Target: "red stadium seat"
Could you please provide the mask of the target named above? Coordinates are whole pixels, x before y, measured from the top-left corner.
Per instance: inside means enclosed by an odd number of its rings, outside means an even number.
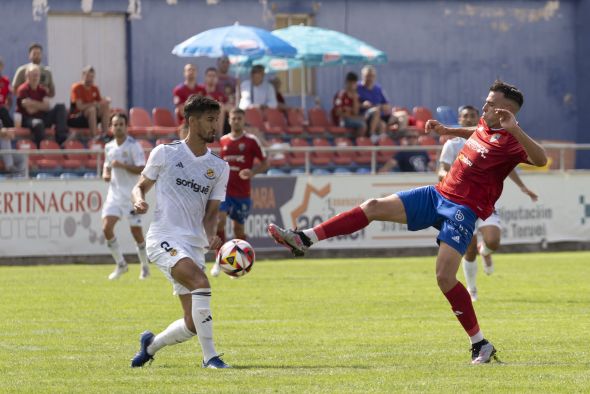
[[[287,110],[287,118],[289,126],[295,127],[299,127],[305,130],[306,126],[306,123],[304,113],[300,108],[289,107]]]
[[[152,129],[153,125],[148,112],[144,109],[140,107],[133,107],[130,111],[129,125],[128,130],[130,135],[137,138],[147,138],[151,137]]]
[[[86,168],[91,169],[96,169],[98,164],[98,157],[103,155],[92,154],[88,154],[88,158],[84,164]],[[91,150],[99,150],[104,153],[104,143],[103,143],[99,141],[93,141],[88,144],[88,149]]]
[[[356,160],[357,153],[353,151],[343,151],[337,150],[333,158],[333,161],[335,164],[347,166],[354,164]],[[340,137],[335,139],[335,146],[340,147],[352,147],[353,145],[351,140],[347,138]]]
[[[290,165],[295,167],[300,166],[305,166],[305,152],[290,152],[287,156],[287,160]],[[293,138],[290,142],[291,147],[309,147],[307,141],[301,138]]]
[[[55,169],[61,166],[64,159],[63,154],[49,154],[47,155],[40,155],[36,163],[37,167],[41,169]],[[62,151],[58,144],[54,141],[50,140],[41,141],[39,149],[42,150],[57,150]]]
[[[422,107],[418,106],[413,108],[413,117],[415,118],[416,122],[416,128],[421,129],[419,130],[424,130],[425,128],[426,121],[433,118],[432,112],[426,107]]]
[[[32,151],[30,150],[34,151],[38,150],[36,145],[32,140],[28,139],[22,139],[16,141],[16,150]],[[29,155],[28,157],[29,165],[36,165],[37,160],[41,157],[37,155]]]
[[[266,131],[264,121],[263,112],[258,108],[249,108],[245,110],[245,120],[246,124],[250,126],[255,127],[262,131]]]
[[[62,167],[69,169],[79,169],[85,167],[86,164],[89,158],[89,154],[68,154],[66,151],[65,157],[62,163]],[[86,149],[80,141],[76,140],[70,140],[63,143],[64,150],[79,149]]]
[[[172,113],[166,108],[157,107],[152,109],[152,115],[154,126],[152,130],[155,136],[167,136],[176,135],[178,126],[174,117]]]
[[[288,125],[287,120],[284,115],[283,112],[275,108],[269,108],[265,110],[265,115],[267,120],[266,125],[267,134],[281,135],[285,133],[292,135],[300,135],[304,133],[304,128],[300,126],[292,126]]]
[[[433,137],[428,135],[421,135],[418,139],[418,144],[420,145],[427,146],[431,146],[438,145],[438,141]],[[430,161],[436,161],[438,160],[439,152],[438,150],[430,150],[427,152],[429,157]]]
[[[386,162],[388,161],[394,156],[395,152],[390,150],[388,151],[383,151],[379,150],[377,154],[377,162],[381,164]],[[379,139],[378,146],[383,147],[397,146],[396,145],[396,144],[391,138],[383,136],[383,137]]]
[[[359,151],[354,159],[357,164],[367,165],[371,164],[372,157],[372,153],[369,151]],[[373,147],[374,145],[369,137],[356,137],[356,145],[360,147]]]
[[[324,132],[327,132],[334,135],[345,135],[349,133],[349,130],[343,127],[335,126],[331,124],[328,118],[326,113],[323,109],[319,107],[309,109],[308,116],[310,125],[308,128],[309,133],[314,134],[320,134]]]
[[[312,151],[310,158],[312,164],[316,166],[325,166],[331,164],[333,160],[334,156],[334,151]],[[313,138],[313,147],[332,147],[328,140],[324,138]]]

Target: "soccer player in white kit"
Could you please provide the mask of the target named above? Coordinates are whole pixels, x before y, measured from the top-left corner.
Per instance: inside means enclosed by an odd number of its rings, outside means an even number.
[[[185,140],[157,146],[152,152],[138,183],[133,190],[134,207],[137,213],[145,213],[149,208],[144,196],[155,183],[156,201],[154,217],[147,234],[147,248],[149,259],[156,264],[172,284],[175,294],[179,296],[184,313],[184,317],[173,322],[163,331],[156,335],[147,330],[140,337],[140,349],[131,361],[131,367],[140,367],[152,359],[154,354],[163,347],[187,341],[197,334],[203,353],[202,368],[229,368],[215,350],[210,306],[211,290],[205,271],[205,249],[216,250],[222,243],[216,234],[219,206],[225,197],[230,168],[227,163],[208,149],[206,144],[214,141],[220,114],[220,105],[215,100],[193,94],[184,105],[184,115],[188,129],[188,135]]]
[[[502,229],[499,215],[494,211],[491,216],[484,220],[479,219],[476,221],[475,232],[464,256],[463,255],[462,263],[468,291],[473,302],[478,299],[476,283],[476,278],[478,269],[477,262],[477,256],[478,252],[482,256],[484,272],[488,275],[492,274],[494,270],[492,255],[500,246],[501,231]],[[440,155],[438,175],[439,179],[444,178],[466,142],[465,138],[455,137],[445,142]],[[470,127],[477,126],[479,119],[479,112],[475,107],[468,105],[460,107],[458,111],[458,123],[464,127]],[[509,175],[510,179],[514,181],[521,191],[529,196],[533,202],[538,200],[538,196],[525,186],[514,169]],[[478,244],[477,232],[481,234],[482,241]]]
[[[130,226],[130,230],[136,242],[136,248],[141,266],[139,279],[146,279],[149,275],[148,261],[140,216],[134,213],[131,197],[131,191],[138,180],[139,176],[145,165],[145,157],[142,146],[133,138],[127,135],[127,118],[125,114],[116,113],[110,117],[110,128],[115,138],[105,145],[105,160],[102,178],[109,183],[109,188],[102,212],[103,232],[107,243],[117,267],[109,276],[110,281],[116,279],[128,271],[128,267],[114,233],[114,227],[121,217],[127,217]]]

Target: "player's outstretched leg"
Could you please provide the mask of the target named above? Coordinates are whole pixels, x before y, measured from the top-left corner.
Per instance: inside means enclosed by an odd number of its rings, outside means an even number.
[[[439,287],[451,305],[452,310],[469,337],[472,345],[472,364],[479,364],[488,363],[495,355],[496,351],[492,344],[485,339],[482,332],[479,327],[477,319],[470,296],[467,290],[456,278],[456,274],[458,270],[461,259],[461,254],[456,250],[441,240],[436,265],[436,274]]]

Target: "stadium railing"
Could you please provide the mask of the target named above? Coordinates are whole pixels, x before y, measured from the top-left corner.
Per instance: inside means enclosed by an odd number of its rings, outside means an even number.
[[[320,147],[316,146],[304,147],[269,147],[265,149],[267,155],[282,154],[287,155],[292,152],[300,152],[305,154],[304,174],[309,175],[312,169],[311,156],[313,152],[341,152],[345,151],[356,152],[371,152],[370,174],[377,174],[378,166],[378,152],[391,152],[410,151],[435,151],[440,152],[442,145],[421,145],[419,146],[332,146]],[[590,151],[590,144],[555,143],[541,144],[549,152],[557,152],[557,155],[553,154],[548,154],[553,161],[559,161],[557,168],[552,169],[548,166],[543,170],[552,171],[558,171],[563,172],[567,170],[576,170],[565,165],[568,161],[571,163],[571,156],[572,152],[585,151]],[[29,156],[74,155],[78,154],[87,155],[96,155],[97,159],[95,171],[98,176],[101,172],[104,158],[104,150],[92,149],[44,150],[20,150],[12,149],[10,150],[1,150],[0,155],[9,154],[16,154],[25,156],[27,160]],[[26,165],[26,170],[25,177],[28,178],[30,174],[30,168]],[[145,149],[148,152],[152,149]]]

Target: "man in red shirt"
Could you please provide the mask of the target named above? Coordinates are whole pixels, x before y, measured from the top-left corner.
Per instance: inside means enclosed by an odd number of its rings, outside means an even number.
[[[10,128],[14,127],[13,121],[9,113],[12,103],[12,93],[10,85],[10,81],[7,77],[2,74],[4,67],[4,62],[2,58],[0,58],[0,123],[1,121],[0,128]]]
[[[221,109],[220,118],[219,116],[218,136],[220,137],[222,133],[228,112],[232,107],[228,104],[228,100],[226,95],[222,91],[217,90],[218,82],[218,73],[216,68],[210,66],[205,73],[204,82],[205,96],[213,99],[220,103]]]
[[[184,68],[184,82],[176,86],[173,90],[173,101],[175,106],[175,110],[179,125],[180,124],[184,124],[184,119],[183,115],[184,111],[184,104],[192,94],[206,95],[205,89],[201,86],[197,84],[197,69],[195,65],[191,64],[186,64]]]
[[[433,227],[440,230],[437,240],[439,248],[436,264],[436,274],[439,287],[451,305],[453,311],[468,335],[472,344],[472,364],[489,363],[497,351],[492,344],[485,339],[479,326],[468,290],[455,278],[461,259],[471,239],[477,217],[485,219],[492,213],[495,203],[501,194],[504,180],[518,163],[525,162],[541,167],[548,161],[544,149],[520,128],[514,116],[523,104],[523,95],[517,88],[501,81],[497,81],[491,86],[478,127],[449,128],[434,120],[426,122],[426,132],[434,131],[441,135],[459,136],[468,139],[447,175],[435,186],[429,186],[401,192],[386,197],[370,199],[354,209],[340,214],[313,228],[301,231],[285,230],[271,223],[268,228],[269,234],[279,243],[289,248],[296,255],[302,256],[312,244],[324,239],[356,232],[375,220],[407,224],[410,232]]]
[[[110,114],[110,104],[108,100],[102,98],[98,86],[94,85],[95,75],[95,69],[91,66],[86,66],[82,72],[82,81],[72,84],[71,91],[71,97],[70,118],[68,122],[69,126],[77,128],[89,128],[91,136],[98,137],[98,124],[100,121],[101,127],[102,135],[106,135],[108,130]]]
[[[357,90],[358,78],[357,74],[353,72],[349,72],[346,76],[344,89],[340,90],[335,96],[333,105],[332,114],[333,120],[335,124],[344,127],[355,130],[355,133],[359,136],[365,136],[367,131],[366,123],[364,117],[360,113],[360,105],[359,96]]]

